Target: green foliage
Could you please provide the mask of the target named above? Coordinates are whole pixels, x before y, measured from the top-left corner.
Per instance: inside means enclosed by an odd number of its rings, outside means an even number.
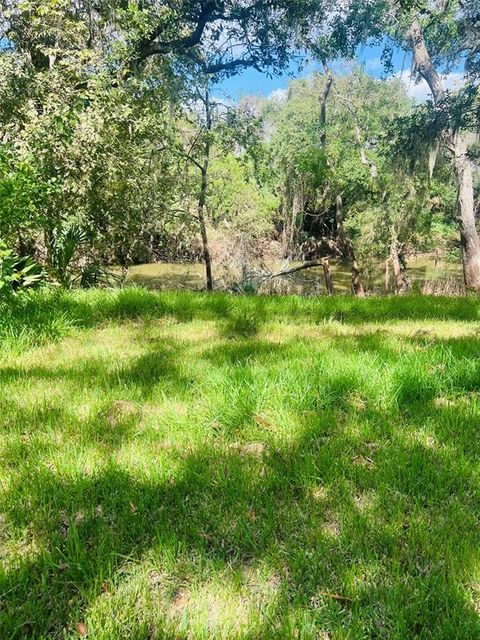
[[[254,167],[243,154],[236,156],[229,154],[214,159],[211,169],[208,205],[211,212],[212,219],[218,224],[225,224],[238,226],[240,231],[256,233],[260,235],[268,235],[268,231],[271,227],[272,214],[278,203],[274,195],[268,189],[260,187],[255,180]]]
[[[86,244],[88,237],[86,231],[77,225],[73,225],[65,229],[55,229],[52,233],[50,242],[51,256],[50,266],[55,277],[61,285],[67,287],[71,286],[72,282],[71,264],[76,252],[82,245]]]
[[[443,108],[422,107],[413,111],[400,80],[377,81],[355,67],[350,74],[336,76],[328,99],[326,128],[320,124],[320,98],[326,82],[321,75],[291,83],[284,99],[245,98],[236,105],[224,105],[215,95],[216,82],[249,66],[277,72],[288,66],[292,50],[307,49],[320,59],[352,55],[359,41],[387,32],[401,40],[413,15],[419,15],[435,59],[453,64],[459,51],[474,53],[474,37],[464,20],[470,9],[455,1],[442,9],[425,2],[405,3],[395,9],[397,33],[392,33],[390,2],[351,2],[346,6],[324,0],[204,3],[187,0],[171,4],[153,2],[73,4],[68,0],[3,0],[1,28],[5,36],[0,54],[0,234],[11,247],[36,256],[64,286],[91,285],[109,280],[98,265],[120,264],[125,272],[132,264],[164,260],[198,260],[202,255],[197,216],[203,154],[208,141],[210,160],[205,216],[215,262],[224,265],[230,255],[246,283],[253,264],[286,256],[300,258],[337,250],[336,198],[343,197],[346,230],[358,244],[363,258],[376,259],[387,253],[392,226],[412,252],[437,243],[451,252],[452,198],[441,198],[449,206],[431,207],[428,201],[436,196],[422,167],[411,180],[404,157],[423,160],[446,128],[475,127],[478,120],[478,95],[473,86],[448,97]],[[209,85],[212,121],[208,126],[201,99]],[[434,191],[451,188],[447,172],[441,168]],[[67,238],[72,229],[82,229],[83,239]]]
[[[391,153],[408,159],[412,164],[425,161],[431,148],[440,141],[445,131],[456,131],[468,129],[475,131],[478,129],[480,106],[478,87],[469,85],[457,93],[448,93],[442,103],[435,106],[431,101],[418,105],[410,113],[393,118],[385,134]]]
[[[41,266],[29,258],[15,255],[13,251],[0,242],[0,297],[9,296],[37,286],[45,280],[45,274]]]
[[[10,241],[15,241],[19,228],[25,234],[37,231],[46,222],[43,213],[44,207],[59,189],[59,185],[55,179],[44,181],[38,170],[34,156],[17,157],[12,146],[0,145],[0,234]]]
[[[275,167],[285,175],[300,176],[314,188],[322,184],[327,170],[325,154],[319,143],[321,133],[319,119],[319,79],[315,77],[308,81],[302,80],[290,83],[288,100],[279,102],[273,101],[265,107],[265,118],[273,127],[273,134],[269,160],[273,161]]]
[[[96,261],[93,261],[81,267],[79,274],[75,277],[74,282],[78,283],[79,286],[84,289],[88,289],[101,286],[113,285],[117,285],[121,283],[120,277],[111,273],[101,264]]]
[[[388,127],[394,118],[409,118],[411,106],[401,82],[376,80],[368,76],[360,69],[355,69],[351,74],[334,78],[327,104],[327,119],[325,131],[320,131],[319,114],[319,99],[325,87],[325,77],[317,76],[290,84],[287,100],[268,104],[264,116],[273,131],[271,147],[280,187],[284,192],[284,207],[287,220],[294,206],[294,199],[300,195],[302,201],[301,224],[316,233],[321,221],[334,241],[336,231],[336,199],[340,193],[344,207],[345,227],[364,265],[388,254],[393,227],[410,248],[420,248],[422,241],[429,233],[426,221],[430,213],[428,178],[425,171],[412,181],[400,162],[392,160],[391,147],[386,144]],[[447,176],[443,175],[439,181],[442,185]],[[325,140],[321,145],[322,132]]]

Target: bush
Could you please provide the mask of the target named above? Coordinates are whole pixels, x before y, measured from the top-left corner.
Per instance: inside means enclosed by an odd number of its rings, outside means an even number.
[[[40,265],[35,262],[28,257],[16,256],[13,251],[0,243],[0,296],[11,295],[19,291],[37,286],[45,280],[45,273]]]

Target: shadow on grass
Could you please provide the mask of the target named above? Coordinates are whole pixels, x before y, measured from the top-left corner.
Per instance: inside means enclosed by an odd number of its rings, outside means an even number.
[[[256,334],[265,323],[283,321],[320,323],[331,321],[356,324],[364,322],[381,323],[387,321],[420,320],[480,321],[480,303],[477,297],[450,297],[428,296],[383,297],[360,299],[348,296],[311,298],[263,296],[235,296],[221,293],[211,294],[188,292],[155,293],[139,288],[118,290],[72,291],[40,291],[1,305],[0,338],[23,339],[27,345],[61,337],[73,327],[92,327],[101,324],[142,318],[147,321],[162,318],[173,318],[180,322],[190,322],[196,320],[211,320],[223,323],[225,337],[248,337]]]
[[[0,369],[0,383],[39,381],[65,382],[88,389],[95,389],[109,391],[133,385],[139,398],[146,399],[151,395],[153,389],[162,383],[166,392],[173,395],[181,395],[186,393],[193,382],[181,374],[178,365],[178,359],[184,348],[179,341],[172,338],[150,340],[148,347],[148,352],[130,359],[127,364],[106,363],[102,357],[91,358],[80,362],[76,361],[64,366],[33,366],[23,367],[5,366]]]
[[[181,473],[173,484],[161,479],[140,481],[114,465],[88,477],[62,478],[46,468],[31,469],[11,483],[3,499],[10,506],[3,512],[13,527],[27,527],[40,552],[22,560],[1,578],[1,591],[4,595],[0,627],[3,637],[57,637],[83,615],[91,599],[101,595],[103,581],[117,582],[115,574],[127,557],[129,563],[140,562],[149,551],[176,558],[181,566],[189,559],[201,557],[219,572],[228,567],[241,569],[266,559],[281,578],[277,602],[277,623],[290,607],[312,613],[322,593],[343,594],[352,598],[343,602],[323,598],[322,608],[342,626],[378,637],[474,638],[480,634],[480,620],[461,589],[477,553],[477,524],[472,509],[472,489],[478,490],[465,468],[443,455],[421,447],[408,448],[398,440],[377,454],[374,469],[341,458],[343,470],[339,472],[338,461],[327,459],[338,451],[316,432],[306,433],[293,448],[266,452],[261,461],[245,455],[210,448],[185,456]],[[301,480],[314,469],[332,493],[320,502],[307,492]],[[359,509],[354,497],[381,485],[387,490],[369,509]],[[343,511],[335,514],[337,531],[324,528],[340,498]],[[440,492],[434,480],[440,469],[447,480]],[[148,632],[132,629],[129,637],[148,638]],[[185,582],[185,575],[172,576],[177,587]],[[275,631],[265,619],[265,638]],[[368,579],[365,572],[374,567],[376,574]],[[291,637],[285,626],[279,637]],[[352,575],[358,575],[356,588],[352,587]]]
[[[37,551],[21,558],[0,579],[0,592],[3,596],[0,630],[2,638],[61,637],[101,594],[105,580],[116,587],[123,564],[142,563],[152,552],[159,559],[169,557],[182,568],[199,559],[218,573],[266,562],[279,578],[275,608],[256,637],[292,637],[295,629],[289,626],[287,611],[302,611],[317,631],[326,619],[355,638],[472,638],[480,636],[480,620],[463,587],[469,583],[478,552],[478,478],[475,460],[455,452],[455,438],[449,441],[450,451],[428,447],[408,439],[406,434],[422,427],[423,417],[410,417],[403,424],[389,412],[371,411],[368,419],[385,427],[374,448],[359,436],[343,433],[344,408],[350,388],[345,381],[332,380],[328,388],[331,407],[309,417],[293,443],[267,447],[260,453],[222,447],[203,446],[197,450],[171,452],[182,463],[173,482],[160,473],[140,480],[112,462],[95,472],[81,476],[60,476],[40,462],[45,452],[40,450],[34,463],[17,468],[2,496],[2,512],[10,528],[27,531]],[[157,635],[139,623],[121,638],[191,637],[186,634],[163,635],[157,619]],[[196,577],[181,569],[170,578],[170,595]],[[308,487],[312,480],[326,491],[319,497]],[[88,428],[83,437],[95,437]],[[329,598],[329,592],[347,599]]]
[[[281,444],[267,440],[261,449],[204,444],[193,450],[179,448],[163,454],[148,475],[133,475],[116,463],[114,453],[136,429],[136,412],[119,415],[113,428],[108,410],[82,422],[70,416],[67,407],[27,410],[6,399],[3,404],[17,420],[5,429],[21,429],[27,438],[4,446],[4,460],[12,473],[0,497],[3,523],[0,536],[8,536],[9,530],[26,536],[32,552],[16,558],[0,578],[0,638],[60,637],[85,615],[101,595],[106,580],[114,591],[122,584],[125,566],[140,565],[153,555],[159,563],[172,559],[164,607],[173,606],[174,594],[202,577],[194,574],[198,563],[216,574],[266,563],[277,578],[276,602],[254,637],[293,638],[300,619],[309,620],[312,638],[325,627],[355,638],[422,638],[471,640],[480,636],[480,621],[469,591],[478,558],[479,494],[477,416],[435,403],[440,392],[476,391],[479,383],[478,339],[432,340],[423,335],[398,339],[398,346],[390,345],[382,334],[372,333],[337,341],[338,355],[353,354],[360,369],[354,377],[349,370],[325,377],[321,361],[306,374],[309,384],[287,408],[296,412],[299,424],[295,437]],[[159,384],[170,395],[184,397],[196,393],[195,382],[184,375],[176,360],[187,348],[176,340],[148,343],[148,352],[110,371],[100,359],[56,369],[37,367],[0,369],[0,383],[22,380],[52,380],[94,389],[117,391],[129,386],[139,399],[148,399]],[[301,358],[293,343],[277,345],[248,338],[232,340],[227,336],[222,345],[205,348],[200,356],[214,368],[225,372],[225,386],[241,396],[222,398],[225,426],[239,431],[257,410],[253,364],[283,363],[288,371],[291,356]],[[105,464],[91,473],[62,475],[44,464],[53,444],[44,445],[40,431],[46,427],[66,432],[65,437],[78,437],[107,453]],[[362,358],[371,357],[397,369],[392,373],[392,403],[352,408],[352,393],[362,390]],[[162,609],[151,624],[137,621],[117,637],[139,639],[196,637],[190,633],[169,629]],[[417,439],[427,423],[439,441],[430,442]],[[224,299],[215,313],[230,322]],[[269,317],[267,301],[260,307],[259,318]],[[176,463],[176,476],[167,476],[168,463]],[[402,355],[402,344],[421,348]]]

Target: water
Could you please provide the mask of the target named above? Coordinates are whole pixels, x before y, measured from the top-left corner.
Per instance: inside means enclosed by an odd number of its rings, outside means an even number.
[[[142,285],[155,290],[199,290],[205,287],[205,271],[202,263],[151,263],[132,266],[128,276],[128,281]],[[434,258],[420,256],[409,261],[408,270],[412,284],[422,285],[426,281],[445,282],[452,279],[458,283],[462,282],[461,264],[439,261],[435,264]],[[303,288],[305,293],[310,293],[319,289],[324,291],[324,283],[323,270],[320,266],[304,270],[290,276],[290,282],[294,283],[296,289]],[[351,289],[351,280],[349,266],[332,260],[331,269],[335,290],[340,293],[348,293]],[[384,266],[380,264],[369,272],[364,272],[363,281],[367,290],[385,290],[385,277]],[[268,266],[273,272],[279,270],[296,266],[302,263],[291,262],[288,266],[282,261]],[[391,286],[393,286],[393,274],[391,274]]]

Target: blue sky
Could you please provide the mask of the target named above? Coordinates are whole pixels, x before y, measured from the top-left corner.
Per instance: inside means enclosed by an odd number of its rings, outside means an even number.
[[[305,67],[298,73],[297,65],[292,64],[285,75],[270,77],[253,69],[247,69],[240,74],[224,81],[219,87],[220,91],[233,99],[237,99],[243,96],[253,94],[267,96],[276,90],[286,88],[292,77],[309,76],[314,70],[321,69],[320,64],[313,62],[306,62]],[[385,74],[381,61],[383,45],[364,45],[358,49],[355,61],[365,65],[366,72],[379,79]],[[402,50],[398,49],[394,52],[393,62],[396,73],[409,68],[409,60]],[[354,61],[348,63],[339,61],[331,66],[338,70],[347,69]]]
[[[235,100],[248,95],[258,95],[267,96],[278,89],[285,89],[292,78],[309,76],[313,71],[322,68],[318,63],[310,62],[299,72],[297,66],[292,64],[287,73],[281,76],[270,77],[253,69],[247,69],[240,74],[224,81],[216,88],[215,94]],[[377,78],[385,77],[385,72],[381,60],[383,44],[369,44],[360,46],[354,60],[349,62],[339,61],[331,65],[333,70],[343,72],[348,71],[349,65],[357,63],[363,64],[367,73]],[[395,74],[403,78],[409,95],[418,102],[426,100],[430,95],[425,82],[417,83],[413,80],[410,73],[411,57],[399,48],[393,51],[392,62]],[[447,75],[444,80],[445,88],[452,89],[457,88],[462,82],[463,75],[459,69]]]

